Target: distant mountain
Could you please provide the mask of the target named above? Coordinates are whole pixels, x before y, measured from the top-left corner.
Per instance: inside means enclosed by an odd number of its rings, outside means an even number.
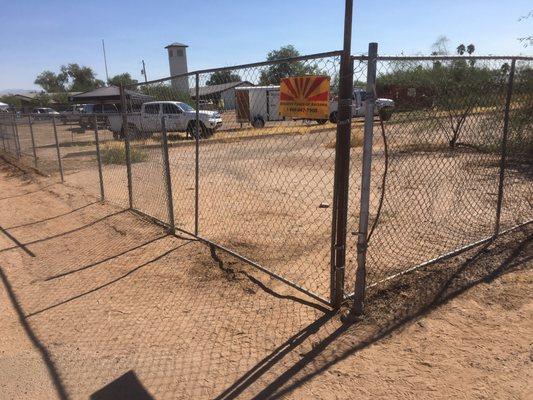
[[[22,89],[3,89],[1,90],[0,91],[0,96],[1,96],[9,94],[24,94],[37,92],[36,90]]]

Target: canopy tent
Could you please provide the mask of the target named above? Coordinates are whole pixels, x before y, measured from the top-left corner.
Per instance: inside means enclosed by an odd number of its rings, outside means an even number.
[[[120,93],[120,88],[116,86],[108,86],[99,88],[89,91],[74,95],[69,97],[69,100],[78,104],[92,103],[103,104],[120,104],[121,100]],[[125,89],[124,91],[127,103],[142,103],[155,100],[152,96],[147,95],[137,92]]]
[[[0,109],[5,109],[9,108],[9,105],[5,103],[1,102],[0,103]]]

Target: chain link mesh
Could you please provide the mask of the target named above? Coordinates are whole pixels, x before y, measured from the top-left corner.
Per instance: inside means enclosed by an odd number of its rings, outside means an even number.
[[[511,59],[442,59],[398,58],[390,59],[378,58],[376,85],[376,107],[378,111],[386,103],[381,99],[392,99],[396,104],[391,116],[382,112],[384,133],[388,148],[386,153],[379,118],[375,117],[372,162],[372,177],[370,211],[370,225],[374,223],[381,197],[384,196],[379,222],[368,245],[367,260],[367,285],[371,286],[406,270],[492,235],[495,227],[504,118],[505,100],[508,88]],[[516,154],[525,163],[522,141],[531,144],[531,87],[531,69],[524,66],[517,69],[517,88],[511,106],[511,128],[508,144],[510,154],[508,167],[512,164]],[[533,217],[531,206],[525,199],[531,199],[531,152],[521,171],[511,167],[507,170],[505,211],[502,217],[503,227],[510,227]],[[357,233],[359,178],[352,173],[350,222],[352,238],[349,242],[352,257],[347,266],[348,276],[353,276],[356,266],[355,242]],[[356,151],[352,151],[352,169],[356,170],[361,163],[360,128],[355,124]],[[383,177],[386,161],[388,169],[384,182]],[[353,285],[346,290],[353,291]]]
[[[25,114],[0,114],[1,151],[50,175],[59,169],[55,134],[67,183],[124,208],[132,208],[157,220],[222,247],[318,299],[326,301],[330,296],[333,189],[336,133],[336,114],[331,107],[328,120],[299,120],[279,116],[279,86],[281,77],[322,74],[331,77],[331,99],[338,95],[340,52],[332,52],[298,59],[200,71],[129,86],[123,92],[124,109],[119,103],[114,113],[83,115],[77,120]],[[506,102],[513,62],[517,63],[509,111],[500,231],[532,220],[532,169],[533,71],[530,59],[458,57],[379,57],[377,69],[370,203],[370,229],[372,236],[367,249],[367,287],[494,234],[496,229]],[[354,88],[350,170],[347,251],[345,293],[352,293],[355,280],[365,105],[368,57],[353,57]],[[163,118],[168,141],[168,153],[163,140]],[[99,165],[95,127],[98,131]]]

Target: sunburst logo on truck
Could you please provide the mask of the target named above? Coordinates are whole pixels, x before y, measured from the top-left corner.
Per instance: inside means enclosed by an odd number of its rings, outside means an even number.
[[[281,78],[280,95],[279,114],[285,117],[291,117],[311,119],[327,119],[329,115],[329,100],[330,80],[330,76],[303,76],[297,77]]]

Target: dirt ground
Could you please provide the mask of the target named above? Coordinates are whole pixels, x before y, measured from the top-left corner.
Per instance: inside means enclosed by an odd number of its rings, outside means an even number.
[[[533,350],[530,338],[533,327],[532,271],[533,231],[527,227],[450,260],[423,269],[371,291],[366,316],[356,324],[343,324],[338,316],[295,291],[224,254],[214,253],[206,246],[187,237],[170,237],[156,225],[112,205],[96,202],[95,197],[52,179],[33,176],[2,163],[0,173],[0,311],[0,398],[11,399],[149,399],[185,399],[278,398],[297,399],[406,398],[525,399],[531,396]]]
[[[335,124],[320,125],[298,121],[269,122],[264,129],[243,128],[230,118],[211,139],[199,141],[199,235],[225,246],[255,261],[323,298],[329,299],[330,244],[335,152]],[[385,125],[389,149],[389,165],[385,187],[385,196],[379,222],[369,247],[368,283],[376,283],[394,274],[490,235],[494,229],[498,191],[499,167],[499,152],[482,152],[468,148],[450,149],[444,132],[434,118],[412,119],[398,115]],[[132,150],[144,156],[132,166],[132,207],[159,220],[170,223],[163,166],[161,143],[156,136],[149,140],[131,140]],[[181,136],[172,138],[169,152],[174,221],[178,228],[190,232],[195,230],[195,143]],[[82,132],[75,125],[57,125],[61,146],[61,155],[67,183],[95,196],[99,195],[99,180],[93,131]],[[502,219],[502,230],[531,219],[533,191],[531,171],[509,168],[506,175]],[[362,122],[355,119],[353,126],[355,140],[351,155],[346,293],[353,291],[360,192]],[[103,164],[104,197],[116,206],[129,206],[126,165]],[[38,149],[38,169],[57,173],[57,156],[53,141],[53,130],[49,121],[38,121],[33,127]],[[375,219],[383,185],[384,145],[377,122],[375,126],[371,194],[371,223]],[[487,115],[471,115],[462,139],[474,144],[499,139],[500,127],[487,128]],[[23,149],[31,149],[30,127],[21,120],[18,129]],[[101,129],[100,136],[103,148],[110,143],[123,148],[123,142],[113,142],[111,132]]]
[[[234,250],[324,298],[329,298],[330,245],[335,151],[331,144],[336,140],[333,125],[327,124],[318,130],[282,134],[283,126],[279,125],[277,135],[229,139],[217,137],[199,143],[199,235]],[[369,249],[369,282],[374,283],[394,274],[492,234],[494,227],[498,191],[499,157],[497,153],[486,154],[466,148],[449,150],[441,133],[432,137],[428,130],[417,123],[387,124],[389,159],[385,198],[380,220]],[[145,159],[132,165],[133,207],[162,221],[169,222],[161,147],[135,141],[131,147],[145,154]],[[177,227],[190,232],[194,232],[195,184],[195,151],[194,142],[176,142],[169,152],[172,187],[174,220]],[[508,169],[501,227],[505,229],[532,218],[530,200],[533,196],[531,179],[525,172]],[[356,145],[351,152],[348,241],[347,292],[353,291],[359,206],[362,148]],[[103,172],[106,199],[116,204],[126,205],[128,200],[126,167],[121,165],[104,165]],[[99,193],[98,178],[94,156],[87,156],[86,161],[67,173],[67,182],[95,195]],[[371,217],[374,221],[382,189],[382,179],[384,164],[383,140],[376,125],[371,193]],[[70,153],[64,157],[74,162],[81,160]]]

